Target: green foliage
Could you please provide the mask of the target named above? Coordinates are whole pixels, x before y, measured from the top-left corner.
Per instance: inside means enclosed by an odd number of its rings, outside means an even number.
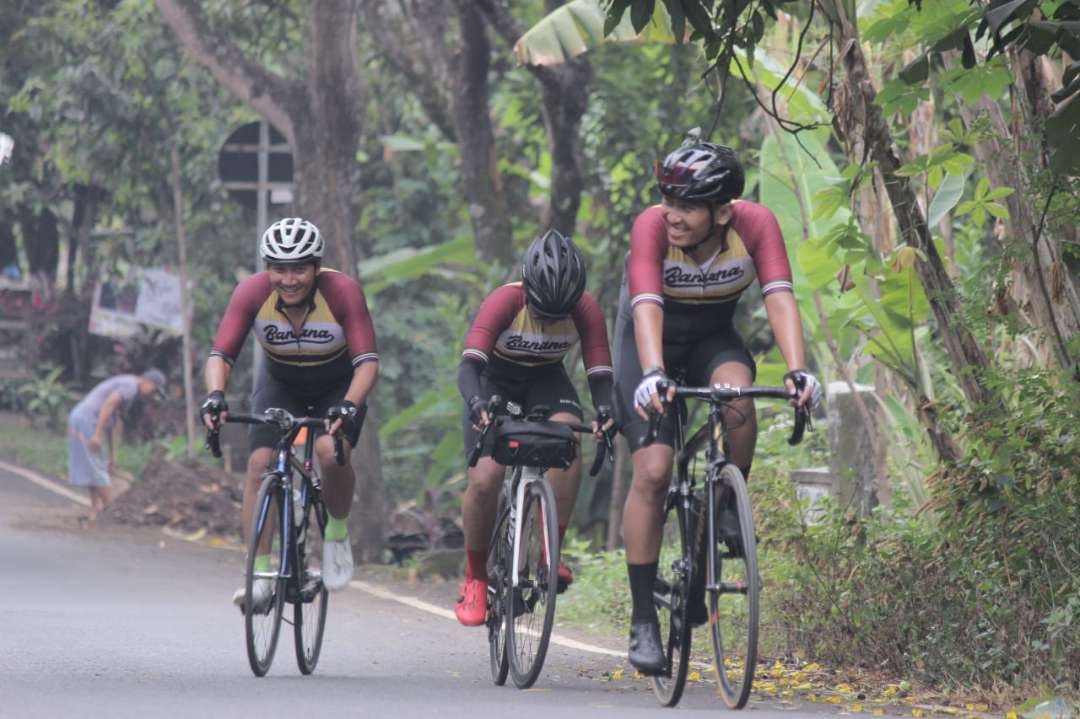
[[[1080,601],[1080,550],[1075,541],[1075,518],[1080,515],[1080,479],[1074,461],[1080,450],[1080,418],[1068,378],[1041,371],[1009,370],[990,378],[1009,404],[1003,413],[977,419],[970,428],[966,458],[960,465],[936,475],[930,502],[894,482],[893,506],[861,521],[840,507],[831,507],[818,524],[806,526],[804,508],[774,482],[768,513],[762,516],[763,568],[768,587],[764,620],[798,652],[816,660],[863,664],[936,683],[991,687],[1003,682],[1019,688],[1076,686],[1080,646],[1075,641]],[[755,491],[771,481],[755,471]],[[922,505],[922,518],[911,512]]]
[[[999,219],[1004,219],[1009,216],[1006,207],[994,201],[1009,196],[1014,192],[1014,188],[1004,187],[990,189],[989,182],[985,177],[979,180],[973,199],[961,203],[957,209],[957,215],[971,214],[974,221],[978,226],[985,223],[987,214]]]
[[[64,479],[68,473],[68,443],[66,431],[53,431],[33,427],[26,418],[20,418],[14,422],[6,422],[4,431],[0,433],[0,457],[19,465],[35,469],[55,478]]]
[[[130,473],[137,481],[153,455],[154,444],[150,442],[140,442],[132,443],[120,442],[116,448],[115,463],[118,468]],[[178,437],[169,442],[170,454],[179,441],[181,451],[176,455],[177,459],[186,456],[186,438]]]
[[[564,539],[560,558],[576,573],[573,590],[560,597],[558,605],[558,620],[608,634],[622,635],[625,631],[631,612],[631,604],[626,569],[626,559],[623,551],[609,552],[596,552],[591,550],[588,541],[569,532]]]
[[[34,420],[42,419],[46,426],[55,430],[60,428],[61,416],[68,407],[70,400],[70,394],[59,378],[64,368],[43,364],[37,371],[34,377],[20,386],[18,390],[23,411]]]

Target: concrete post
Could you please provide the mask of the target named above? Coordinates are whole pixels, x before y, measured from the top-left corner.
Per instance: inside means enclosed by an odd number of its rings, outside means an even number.
[[[884,451],[879,458],[877,435],[884,427],[885,421],[872,386],[856,384],[854,394],[847,382],[832,382],[827,387],[828,438],[830,453],[830,472],[835,483],[835,495],[838,505],[851,507],[860,516],[868,516],[874,507],[888,500],[887,477],[884,464]],[[856,404],[859,397],[870,414],[872,422],[869,427]]]

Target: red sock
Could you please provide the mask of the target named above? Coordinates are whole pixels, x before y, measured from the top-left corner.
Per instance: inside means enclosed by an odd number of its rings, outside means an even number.
[[[467,556],[466,579],[475,579],[486,582],[488,577],[486,568],[487,556],[487,550],[467,550]]]

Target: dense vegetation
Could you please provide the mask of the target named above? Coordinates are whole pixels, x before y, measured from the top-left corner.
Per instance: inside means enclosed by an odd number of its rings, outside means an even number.
[[[822,462],[824,441],[795,455],[781,448],[782,418],[766,422],[754,485],[764,541],[774,650],[865,664],[962,684],[1071,687],[1080,686],[1080,547],[1075,537],[1080,508],[1078,232],[1078,4],[1067,0],[867,0],[616,0],[604,8],[593,0],[530,2],[410,0],[402,3],[258,2],[0,0],[0,130],[16,139],[14,156],[0,171],[0,231],[0,267],[13,258],[42,284],[43,303],[34,313],[39,359],[62,368],[56,379],[81,387],[122,363],[112,343],[85,332],[89,300],[103,269],[178,263],[170,148],[178,150],[193,291],[194,356],[202,357],[232,286],[251,264],[254,217],[229,201],[215,176],[216,154],[231,128],[260,116],[271,119],[297,149],[297,200],[291,208],[332,229],[334,263],[362,278],[375,314],[382,360],[374,433],[358,455],[376,468],[362,490],[377,543],[383,486],[389,503],[411,498],[461,472],[460,408],[451,377],[469,314],[489,289],[512,275],[513,258],[538,229],[552,224],[572,231],[590,259],[590,287],[613,316],[630,222],[652,200],[651,164],[693,127],[738,149],[749,171],[748,196],[773,208],[784,228],[814,368],[826,380],[875,385],[885,419],[875,440],[888,459],[892,501],[866,517],[839,505],[813,525],[785,479],[787,468]],[[759,380],[774,382],[782,371],[758,303],[745,301],[738,320],[759,359]],[[607,519],[605,497],[627,481],[609,476],[587,490],[580,525]],[[123,356],[173,359],[172,376],[180,373],[176,340],[146,338]],[[54,395],[38,389],[3,388],[0,400],[12,407]],[[234,387],[251,380],[241,366]]]

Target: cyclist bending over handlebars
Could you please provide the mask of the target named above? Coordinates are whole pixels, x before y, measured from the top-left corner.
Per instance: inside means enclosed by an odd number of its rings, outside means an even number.
[[[661,203],[642,212],[635,220],[615,328],[616,416],[632,452],[633,478],[624,509],[623,531],[633,605],[629,649],[629,661],[644,673],[662,673],[666,662],[653,601],[661,539],[664,504],[671,479],[675,420],[656,393],[659,381],[684,374],[690,385],[728,384],[738,388],[752,385],[756,365],[731,323],[740,294],[759,278],[771,327],[788,367],[784,382],[793,392],[800,386],[797,404],[816,404],[820,395],[819,383],[806,369],[801,324],[792,289],[791,271],[779,225],[770,209],[752,202],[737,200],[744,188],[744,171],[733,149],[699,140],[693,131],[686,142],[655,167]],[[753,400],[745,399],[730,403],[726,420],[731,460],[748,478],[757,432]],[[688,610],[691,623],[700,624],[706,620],[703,582],[693,585]],[[655,444],[643,448],[649,411],[662,415]]]
[[[267,356],[252,395],[252,413],[259,414],[271,407],[283,408],[295,416],[326,416],[326,435],[319,434],[315,446],[329,516],[323,543],[322,582],[330,592],[346,588],[353,574],[353,558],[346,527],[356,478],[348,461],[341,467],[335,462],[333,436],[341,432],[346,457],[356,444],[366,409],[365,400],[377,379],[378,359],[374,329],[362,290],[356,281],[334,270],[320,267],[324,243],[317,226],[300,218],[286,218],[273,223],[260,238],[260,254],[267,269],[244,280],[236,287],[220,324],[204,373],[208,394],[199,411],[208,430],[216,430],[228,412],[225,395],[231,367],[252,327]],[[246,542],[250,540],[253,508],[261,476],[271,462],[279,433],[270,425],[252,425],[249,436],[250,450],[242,509],[242,526]],[[271,579],[257,579],[253,589],[256,605],[268,598],[272,591]],[[243,587],[232,598],[243,608]],[[257,563],[269,564],[269,556],[255,559]]]
[[[552,409],[551,421],[583,422],[582,408],[561,360],[580,337],[582,356],[597,417],[592,426],[599,439],[614,426],[611,417],[612,369],[605,320],[597,302],[585,289],[586,275],[583,257],[570,240],[554,229],[531,242],[522,260],[522,282],[503,285],[490,294],[481,305],[467,335],[458,373],[458,387],[466,403],[464,418],[465,452],[467,458],[475,445],[478,433],[492,421],[487,412],[489,398],[495,394],[521,405],[526,414],[540,404]],[[476,466],[468,469],[468,483],[463,502],[463,520],[467,558],[466,575],[455,611],[458,622],[469,627],[483,624],[486,616],[488,547],[506,467],[494,461],[490,441],[484,448]],[[581,471],[580,456],[568,469],[547,471],[556,498],[560,542],[563,536],[577,496]],[[558,569],[560,592],[574,580],[571,571],[561,563]]]

